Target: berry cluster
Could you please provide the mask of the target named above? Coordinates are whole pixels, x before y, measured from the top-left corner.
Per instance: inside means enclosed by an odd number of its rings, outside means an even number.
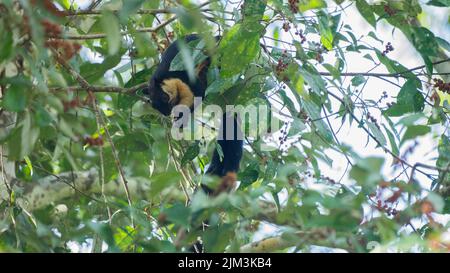
[[[291,186],[295,186],[297,184],[298,180],[292,177],[288,176],[287,178],[288,180],[288,184]],[[306,180],[304,178],[300,178],[300,181],[304,182],[302,181]]]
[[[323,176],[322,174],[321,179],[326,181],[331,184],[337,184],[337,180],[336,182],[333,178],[327,176]]]
[[[62,102],[64,107],[64,112],[67,112],[68,110],[76,108],[80,106],[81,104],[78,98],[75,98],[75,99],[68,101],[64,101]]]
[[[380,128],[380,127],[376,118],[371,115],[369,111],[367,114],[367,119],[374,124],[375,124],[375,125],[379,130]]]
[[[395,216],[399,213],[398,212],[395,208],[391,207],[386,204],[383,205],[381,200],[377,200],[376,210],[377,209],[379,211],[384,212],[389,216]]]
[[[291,12],[295,14],[299,12],[299,7],[298,9],[299,4],[299,0],[288,0],[289,7],[291,11]]]
[[[409,146],[406,149],[401,156],[402,159],[406,159],[415,152],[416,148],[419,146],[419,142],[417,140],[413,140],[415,141]],[[393,164],[395,167],[396,168],[400,167],[402,162],[399,159],[395,158],[394,158]]]
[[[59,52],[64,60],[68,60],[78,53],[81,48],[81,45],[75,42],[68,41],[61,39],[62,30],[61,26],[46,19],[42,19],[40,22],[44,30],[46,38],[51,38],[45,41],[44,46],[48,48],[52,48]],[[42,1],[41,4],[48,10],[53,14],[60,16],[64,14],[53,5],[52,1]],[[23,17],[23,31],[31,37],[31,30],[30,26],[29,19],[25,14]],[[32,5],[36,5],[37,1],[32,1]]]
[[[384,10],[388,15],[389,16],[394,16],[397,12],[397,11],[388,5],[384,5]]]
[[[49,37],[55,38],[56,37],[61,37],[61,35],[62,31],[60,26],[56,24],[51,22],[48,20],[45,19],[41,21],[41,25],[43,26],[46,36]]]
[[[421,202],[420,207],[422,213],[426,215],[430,215],[431,213],[435,211],[434,208],[433,204],[429,201],[427,200],[425,200]]]
[[[403,191],[400,189],[399,189],[395,191],[394,192],[388,199],[387,197],[386,202],[388,203],[393,203],[395,202],[400,198]]]
[[[383,91],[382,95],[378,101],[378,103],[381,103],[383,100],[388,98],[388,95],[386,91]]]
[[[389,216],[395,216],[399,213],[395,208],[398,199],[402,196],[403,190],[399,185],[386,181],[382,181],[379,183],[379,187],[376,192],[369,195],[370,200],[375,203],[374,208],[381,212],[385,212]],[[385,199],[382,197],[385,189],[390,188],[388,187],[395,186],[399,189],[392,190],[392,194],[389,198]]]
[[[282,27],[285,32],[288,32],[289,31],[291,27],[289,22],[284,22]]]
[[[257,221],[253,220],[252,221],[244,226],[245,230],[251,232],[255,232],[259,230],[260,222],[261,221]]]
[[[284,73],[287,68],[289,64],[287,60],[288,59],[288,55],[286,50],[284,50],[279,60],[278,61],[277,65],[275,69],[275,71],[278,76],[280,76]],[[288,80],[286,79],[288,78],[284,79],[282,80],[284,81]]]
[[[324,53],[328,51],[323,45],[319,43],[315,43],[315,47],[316,53],[315,60],[320,63],[322,63],[324,61],[323,54]]]
[[[58,17],[63,17],[65,13],[57,8],[54,4],[52,0],[41,0],[39,1],[35,0],[31,0],[31,4],[34,6],[35,6],[39,3],[41,5],[48,11],[52,14]]]
[[[311,178],[313,177],[312,173],[309,171],[305,171],[304,174],[306,177]]]
[[[301,109],[297,116],[300,119],[305,122],[309,122],[310,120],[310,118],[307,112],[302,109]],[[311,92],[311,88],[310,89],[309,87],[308,92]]]
[[[276,72],[278,75],[284,72],[288,66],[288,63],[286,63],[282,60],[284,59],[279,59],[276,67]]]
[[[89,144],[87,145],[94,146],[103,146],[104,144],[103,138],[100,136],[99,136],[95,138],[91,137],[85,137],[84,140],[84,145]]]
[[[389,108],[395,105],[395,102],[388,102],[387,101],[386,106]]]
[[[61,54],[62,54],[62,58],[65,60],[69,60],[81,49],[81,45],[77,43],[64,40],[60,39],[50,39],[52,40],[47,40],[45,43],[45,47],[50,48],[52,48],[56,50]]]
[[[439,89],[439,90],[444,92],[450,94],[450,81],[449,83],[445,83],[443,80],[435,78],[434,81],[435,82],[434,87]]]
[[[245,4],[243,3],[240,7],[240,11],[241,15],[243,15],[244,17],[245,13],[244,15],[245,11]]]
[[[305,41],[306,43],[307,38],[306,40],[306,36],[304,36],[303,31],[304,30],[300,30],[300,31],[295,32],[295,35],[298,35],[300,37],[301,41],[300,41],[302,45]]]
[[[57,38],[61,37],[62,31],[61,27],[57,24],[53,23],[50,21],[46,19],[41,19],[40,23],[44,30],[46,38]],[[23,32],[26,34],[30,35],[31,33],[31,29],[29,21],[29,17],[25,14],[23,17]]]
[[[394,49],[391,43],[389,41],[385,47],[385,49],[382,53],[383,57],[384,56],[388,53],[394,51]]]
[[[430,99],[434,102],[434,106],[437,107],[440,105],[440,97],[438,93],[439,92],[435,92],[435,90],[430,97]]]
[[[283,135],[279,137],[280,144],[283,145],[287,140],[288,135],[288,131],[287,129],[288,123],[286,122],[284,122],[284,129],[283,127],[280,131],[280,133]]]
[[[322,53],[318,51],[316,54],[315,59],[317,62],[322,63],[324,60]]]

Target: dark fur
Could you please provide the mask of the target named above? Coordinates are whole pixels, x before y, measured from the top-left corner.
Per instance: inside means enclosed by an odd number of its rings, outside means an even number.
[[[218,187],[214,190],[204,185],[201,186],[204,192],[212,196],[217,195],[223,192],[229,191],[235,187],[236,179],[236,174],[239,170],[239,166],[243,151],[242,132],[238,123],[237,117],[233,114],[225,113],[222,118],[221,127],[219,130],[219,137],[218,144],[220,145],[223,155],[221,159],[216,149],[213,154],[211,161],[206,173],[219,176],[222,180]],[[174,41],[162,55],[161,62],[152,76],[150,80],[149,85],[144,92],[148,94],[151,100],[153,107],[165,115],[170,115],[172,109],[175,105],[169,102],[169,96],[163,91],[161,86],[165,79],[178,79],[189,86],[189,88],[195,97],[200,97],[204,98],[207,85],[207,73],[211,62],[209,58],[201,64],[194,81],[190,81],[186,71],[169,71],[171,63],[179,51],[178,42]],[[194,252],[204,252],[203,245],[199,240],[191,246],[190,250]],[[184,37],[185,44],[198,39],[198,35],[193,34]],[[231,140],[226,138],[231,129],[226,127],[232,123],[234,127]],[[193,110],[193,105],[190,105],[191,111]],[[215,38],[219,40],[220,36]]]
[[[214,151],[213,156],[210,164],[206,172],[207,173],[216,175],[220,177],[225,177],[229,173],[237,173],[239,169],[240,161],[242,157],[243,147],[242,132],[236,117],[228,113],[224,113],[222,118],[221,127],[219,130],[219,136],[223,134],[223,139],[219,139],[218,143],[221,147],[223,156],[222,160],[216,148]],[[229,125],[233,123],[233,139],[226,139],[226,134],[231,130],[227,128],[227,124]],[[203,190],[210,194],[214,191],[203,185],[202,186]]]
[[[179,51],[177,40],[170,45],[162,55],[161,61],[156,70],[150,79],[148,88],[143,91],[149,95],[153,107],[165,115],[170,115],[173,106],[168,103],[168,96],[161,90],[161,83],[166,79],[173,78],[177,78],[181,80],[189,86],[195,97],[200,97],[204,98],[205,91],[207,87],[207,73],[210,63],[210,58],[206,60],[206,64],[200,71],[193,82],[190,81],[186,71],[169,71],[171,63]],[[199,36],[195,34],[184,36],[184,42],[187,43],[199,39]]]
[[[171,63],[179,51],[178,42],[174,41],[162,55],[161,62],[152,76],[148,87],[145,91],[150,97],[153,107],[165,115],[170,115],[172,109],[174,105],[170,105],[168,95],[162,90],[161,85],[164,80],[172,78],[179,79],[188,85],[195,97],[204,97],[207,86],[207,72],[210,65],[210,57],[203,63],[200,70],[196,76],[195,80],[191,82],[186,71],[169,71]],[[212,159],[206,173],[216,175],[220,177],[225,177],[230,172],[238,172],[240,161],[242,157],[243,147],[243,141],[237,139],[237,136],[242,134],[241,130],[238,124],[236,117],[225,113],[222,118],[221,126],[219,134],[224,133],[224,139],[218,141],[223,153],[223,158],[221,159],[217,150],[214,151]],[[233,123],[235,128],[233,132],[234,138],[229,140],[225,139],[227,131],[226,121]],[[187,43],[199,39],[199,35],[193,34],[184,37],[184,42]],[[210,195],[213,191],[205,186],[201,187]],[[220,36],[215,38],[219,40]],[[194,108],[191,105],[191,110]]]

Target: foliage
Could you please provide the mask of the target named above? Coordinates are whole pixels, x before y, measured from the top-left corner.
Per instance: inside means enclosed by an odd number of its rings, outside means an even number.
[[[83,245],[94,251],[129,252],[186,252],[200,235],[207,252],[251,250],[247,245],[267,226],[275,227],[283,247],[269,251],[311,251],[311,246],[338,248],[353,252],[386,251],[449,251],[448,223],[440,223],[436,218],[450,214],[450,141],[448,129],[450,108],[448,71],[439,71],[437,65],[450,60],[441,58],[450,50],[449,43],[419,23],[425,6],[448,9],[450,1],[434,0],[424,4],[417,1],[329,1],[279,0],[211,1],[201,5],[194,1],[122,0],[101,1],[99,6],[79,7],[76,1],[49,1],[5,0],[0,3],[0,118],[13,117],[12,124],[3,123],[0,131],[2,183],[0,205],[0,251],[41,252],[69,252]],[[281,116],[271,113],[266,119],[283,122],[281,134],[247,139],[238,179],[240,184],[236,191],[211,197],[194,190],[200,182],[218,184],[220,179],[203,174],[216,146],[213,140],[206,147],[200,142],[173,139],[170,134],[171,120],[151,108],[142,91],[159,59],[159,53],[177,38],[195,31],[205,39],[195,46],[214,54],[205,104],[221,105],[226,101],[244,105],[270,105],[283,109]],[[390,57],[394,48],[377,37],[381,25],[389,27],[407,38],[425,65],[415,68],[408,68]],[[384,156],[360,156],[336,128],[344,125],[364,133],[369,145],[376,146]],[[436,157],[432,165],[410,159],[418,137],[427,137],[435,142]],[[379,102],[361,95],[373,84],[372,78],[385,79],[394,85],[398,93],[381,96]],[[184,44],[184,53],[176,57],[175,67],[185,67],[192,75],[195,64],[204,60],[204,55]],[[345,21],[344,12],[352,9],[360,13],[370,26],[365,36],[355,37],[352,26]],[[364,59],[385,72],[346,71],[352,58]],[[331,153],[338,153],[349,165],[341,176],[329,177],[326,170],[335,167]],[[67,187],[51,196],[45,192],[57,184]],[[220,45],[215,48],[213,36],[222,35]],[[440,73],[444,81],[434,85],[433,80]],[[208,221],[209,227],[203,231],[198,227]],[[38,188],[49,179],[49,186]],[[277,147],[268,151],[264,146]]]

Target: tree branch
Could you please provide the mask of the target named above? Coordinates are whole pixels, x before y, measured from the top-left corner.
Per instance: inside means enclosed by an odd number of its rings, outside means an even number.
[[[357,75],[372,77],[393,77],[397,78],[399,77],[403,77],[403,74],[415,71],[416,70],[424,69],[426,65],[421,65],[401,72],[393,73],[378,73],[356,72],[350,72],[342,73],[339,75],[344,76],[359,76]],[[450,62],[450,58],[447,58],[433,62],[433,65],[437,65],[442,64],[448,62]],[[433,75],[446,75],[450,74],[450,70],[445,72],[442,71],[437,73],[433,73]],[[325,76],[332,76],[332,74],[328,72],[319,72],[320,75]],[[428,74],[424,74],[422,75],[426,75]]]
[[[239,251],[242,253],[269,253],[285,249],[291,247],[298,247],[302,245],[319,245],[324,247],[339,248],[346,250],[348,250],[349,246],[346,242],[340,243],[335,242],[328,240],[330,233],[333,233],[335,231],[328,229],[317,229],[309,231],[299,231],[293,234],[294,238],[285,238],[288,237],[283,235],[266,238],[259,241],[247,244],[240,247]]]
[[[112,152],[115,162],[117,169],[118,169],[120,178],[128,200],[130,207],[132,203],[130,192],[128,186],[128,182],[125,176],[123,169],[113,142],[110,135],[106,124],[99,112],[96,101],[94,96],[90,93],[93,98],[92,103],[96,114],[100,116],[100,120],[105,131],[107,139],[110,144]],[[79,83],[83,87],[89,92],[90,88],[91,88],[89,83],[76,71],[65,61],[55,49],[51,49],[58,63],[60,63]]]
[[[177,17],[173,16],[159,25],[154,27],[148,28],[138,28],[132,31],[123,31],[122,30],[121,35],[126,35],[137,32],[156,32],[160,30],[162,28],[174,21]],[[82,40],[97,39],[106,38],[106,34],[104,33],[99,33],[97,34],[76,35],[69,35],[63,36],[64,39],[71,40]],[[62,37],[56,36],[51,36],[48,38],[60,38]]]
[[[95,198],[90,194],[95,193],[102,193],[101,185],[98,181],[98,171],[94,168],[87,171],[77,172],[68,172],[57,175],[51,175],[41,179],[35,183],[23,183],[17,179],[12,179],[11,184],[15,185],[19,184],[24,187],[24,196],[17,201],[26,209],[30,211],[36,210],[74,195],[73,190],[97,202],[103,203],[104,201]],[[128,180],[128,187],[130,192],[141,195],[149,191],[150,186],[147,180],[137,178]],[[125,194],[121,189],[121,185],[116,179],[104,185],[104,192],[114,196],[122,196]]]
[[[79,91],[87,91],[96,93],[100,92],[111,93],[115,93],[132,94],[141,89],[145,88],[148,84],[149,83],[146,82],[139,84],[130,88],[125,88],[113,86],[96,86],[92,85],[87,88],[80,86],[61,87],[57,87],[49,88],[49,90],[53,92],[64,91],[68,91],[72,92]]]
[[[143,15],[147,15],[168,14],[173,14],[176,12],[173,6],[172,8],[156,9],[140,9],[135,12],[135,14]],[[100,15],[102,14],[102,10],[79,10],[75,11],[73,10],[63,11],[63,16],[67,16],[70,17],[75,16],[96,15]],[[211,9],[202,9],[199,11],[206,12],[211,11]],[[121,11],[117,10],[109,10],[114,13],[118,13]]]
[[[100,15],[102,14],[102,10],[68,10],[62,12],[63,16],[66,16],[70,17],[75,16],[96,15]],[[135,12],[136,14],[147,15],[165,14],[169,14],[176,13],[172,10],[167,8],[165,9],[140,9]],[[114,13],[118,13],[120,11],[118,10],[109,10]]]

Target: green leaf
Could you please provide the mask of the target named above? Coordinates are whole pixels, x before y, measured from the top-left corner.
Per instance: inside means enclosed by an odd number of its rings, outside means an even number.
[[[27,91],[28,87],[24,85],[17,83],[12,83],[8,89],[7,88],[6,93],[3,99],[2,104],[5,109],[9,111],[15,112],[19,112],[24,110],[27,104],[27,96],[28,92]]]
[[[134,41],[136,45],[137,49],[138,57],[142,58],[149,57],[153,57],[157,55],[158,51],[156,47],[154,42],[150,39],[150,36],[149,36],[144,33],[135,33],[134,36]]]
[[[120,30],[120,26],[117,17],[110,11],[106,10],[102,11],[101,23],[103,30],[106,34],[108,43],[108,51],[109,55],[113,55],[117,53],[119,50],[121,46],[121,42],[122,38]]]
[[[436,166],[443,169],[443,170],[447,170],[449,168],[450,164],[450,138],[443,134],[441,138],[440,142],[438,146],[438,152],[439,156],[436,162]],[[439,171],[439,180],[442,185],[450,185],[450,172],[443,171]]]
[[[429,192],[428,196],[426,198],[433,206],[434,210],[438,213],[440,213],[443,211],[445,204],[443,199],[442,196],[439,195],[434,192]]]
[[[236,76],[222,79],[222,78],[217,79],[210,84],[207,88],[205,92],[205,95],[216,93],[221,93],[230,88],[235,84],[239,77],[237,74]]]
[[[395,117],[401,116],[406,113],[413,112],[421,112],[424,107],[425,100],[422,94],[418,91],[415,80],[408,80],[403,86],[400,91],[398,95],[396,104],[389,108],[384,113],[389,116],[397,116]]]
[[[332,50],[333,46],[333,35],[332,31],[330,27],[330,22],[328,17],[325,13],[321,12],[319,14],[319,29],[321,37],[321,42],[325,47],[328,50]]]
[[[370,131],[371,131],[375,138],[379,143],[383,148],[387,143],[386,139],[384,135],[380,129],[375,123],[371,122],[367,122]]]
[[[354,77],[353,77],[351,81],[353,86],[358,86],[364,83],[365,81],[366,83],[366,79],[362,75],[358,75]]]
[[[38,105],[36,109],[35,116],[36,124],[41,127],[44,127],[50,124],[53,120],[53,119],[46,109],[40,105]]]
[[[376,26],[376,21],[375,16],[372,10],[370,5],[364,0],[356,0],[356,6],[358,10],[366,21],[375,28]]]
[[[431,130],[432,129],[428,126],[420,125],[411,125],[413,126],[408,126],[406,131],[400,143],[400,147],[405,141],[412,139],[417,138],[415,137],[422,136],[428,134]]]
[[[431,31],[424,27],[416,27],[411,29],[412,32],[411,37],[412,42],[416,49],[421,53],[422,57],[426,56],[428,57],[437,56],[438,54],[438,48],[439,48],[438,44],[434,35]]]
[[[260,37],[260,32],[250,32],[244,29],[241,24],[236,24],[227,32],[221,41],[218,52],[221,69],[220,73],[223,78],[228,78],[233,76],[245,69],[248,65],[256,56],[260,49],[259,39]],[[262,30],[261,24],[260,26],[260,30]]]
[[[377,41],[381,43],[379,44],[383,44],[383,40],[379,39],[373,31],[370,31],[368,35],[369,36],[376,40]]]
[[[358,184],[362,186],[362,192],[365,194],[372,194],[380,182],[384,180],[381,174],[382,172],[382,167],[384,163],[384,158],[370,157],[363,159],[359,159],[356,163],[352,168],[349,174],[350,177],[355,180]]]
[[[321,0],[300,0],[298,7],[301,12],[304,12],[308,10],[314,9],[318,9],[327,7],[327,5],[325,1]]]
[[[450,0],[432,0],[428,2],[425,4],[439,7],[449,7],[450,5]]]
[[[200,151],[199,143],[197,142],[195,142],[190,145],[184,154],[182,160],[181,159],[181,164],[182,166],[186,165],[189,161],[191,161],[197,157]]]
[[[298,70],[303,77],[305,82],[310,86],[313,92],[320,96],[321,96],[322,93],[326,93],[327,91],[325,87],[325,83],[324,80],[313,66],[306,64],[305,63],[304,67],[298,67]]]
[[[19,160],[23,158],[31,153],[37,140],[39,136],[40,131],[38,127],[35,127],[33,121],[32,123],[32,118],[28,111],[24,114],[24,119],[20,122],[19,126],[14,129],[12,133],[8,143],[9,145],[9,149],[11,153],[11,159]]]
[[[436,37],[436,41],[437,41],[439,45],[447,51],[450,52],[450,43],[447,41],[439,37]]]
[[[203,232],[203,241],[206,252],[215,253],[223,252],[230,241],[234,236],[234,226],[230,224],[224,223],[226,224],[211,226]]]
[[[28,103],[29,97],[31,93],[31,84],[28,79],[28,78],[21,74],[11,78],[6,78],[0,79],[0,84],[4,85],[9,86],[4,93],[4,96],[0,102],[6,110],[15,112],[19,112],[25,109]]]
[[[202,40],[194,40],[187,44],[182,40],[178,40],[178,44],[179,52],[172,61],[170,65],[170,71],[177,71],[186,70],[190,78],[193,79],[195,78],[195,67],[208,58],[203,52],[205,48],[205,42]]]
[[[240,188],[245,188],[247,187],[257,180],[259,176],[259,167],[258,162],[254,161],[252,161],[239,175],[239,180],[240,178],[241,182]]]
[[[391,147],[391,151],[397,156],[399,156],[399,149],[397,144],[396,141],[394,134],[383,124],[383,126],[387,134]]]
[[[177,184],[180,178],[180,173],[177,171],[171,171],[169,172],[164,172],[154,175],[150,178],[151,182],[150,187],[150,195],[153,197],[157,196],[159,193],[165,189],[169,188],[172,186]]]
[[[300,70],[299,70],[297,65],[289,65],[288,69],[287,70],[288,77],[290,80],[288,84],[290,88],[296,91],[300,96],[304,96],[305,92],[304,91],[304,79],[302,75]]]
[[[144,69],[133,75],[130,79],[124,86],[125,88],[129,88],[148,81],[153,72],[152,68],[148,69]],[[132,107],[139,99],[137,96],[132,96],[129,94],[124,94],[120,93],[118,96],[117,103],[117,107],[120,109],[128,109]]]
[[[121,2],[123,3],[122,7],[119,12],[119,18],[122,20],[126,20],[128,16],[133,14],[134,13],[141,7],[144,2],[147,2],[144,0],[129,0]]]
[[[333,136],[329,129],[327,125],[323,120],[323,119],[320,114],[320,108],[317,106],[312,102],[305,100],[303,102],[304,111],[305,109],[309,117],[313,120],[314,120],[313,124],[317,129],[318,133],[329,143],[333,143]]]
[[[180,225],[187,228],[189,225],[189,220],[191,213],[191,212],[190,208],[178,203],[176,203],[176,204],[169,208],[162,210],[162,211],[166,216],[168,221],[175,224]]]
[[[111,226],[106,223],[90,221],[86,225],[102,238],[103,241],[107,244],[110,249],[118,251],[117,250],[117,248],[113,233]]]
[[[102,63],[93,63],[87,62],[83,63],[80,67],[80,74],[90,83],[92,83],[102,78],[106,72],[107,71],[113,68],[119,64],[121,60],[121,54],[119,53],[120,54],[106,56]]]
[[[401,118],[396,124],[397,125],[402,125],[407,127],[408,126],[415,125],[415,123],[421,119],[426,118],[426,115],[423,113],[422,112],[418,112],[413,114],[407,115]]]
[[[330,72],[333,77],[333,79],[339,79],[340,77],[340,73],[338,69],[333,66],[329,64],[326,64],[326,63],[322,65]]]
[[[375,49],[375,50],[377,57],[384,66],[388,69],[389,73],[393,73],[394,74],[398,73],[403,75],[406,79],[412,79],[416,80],[416,82],[420,84],[420,81],[415,74],[410,71],[404,66],[397,62],[390,59],[385,55],[382,54],[379,50]]]
[[[14,47],[13,32],[5,29],[4,23],[0,21],[0,29],[3,31],[0,31],[0,42],[1,40],[0,47],[0,64],[5,61],[6,61],[13,55]]]
[[[261,20],[263,17],[267,2],[267,0],[245,0],[244,5],[243,14],[244,12],[244,17],[243,17],[245,25],[250,27]]]
[[[302,120],[294,116],[293,118],[293,122],[292,122],[290,127],[289,130],[288,136],[294,136],[298,134],[307,128],[307,127],[302,121]]]

